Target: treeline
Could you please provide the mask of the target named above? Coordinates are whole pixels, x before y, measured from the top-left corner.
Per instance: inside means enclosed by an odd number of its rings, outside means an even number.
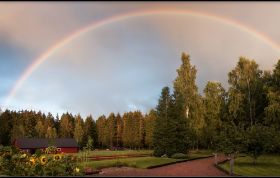
[[[177,70],[177,76],[173,83],[173,93],[171,93],[169,87],[164,87],[156,109],[157,113],[157,117],[154,132],[154,152],[156,156],[160,156],[164,154],[170,156],[175,153],[186,153],[188,150],[198,148],[209,148],[229,154],[235,155],[241,152],[246,152],[255,159],[261,154],[265,152],[276,153],[280,153],[280,59],[277,63],[272,71],[264,71],[260,70],[258,65],[255,61],[241,56],[236,66],[228,74],[228,79],[229,87],[227,91],[222,87],[221,83],[209,81],[206,85],[203,91],[203,95],[198,94],[198,88],[195,83],[197,70],[195,66],[190,63],[190,56],[183,53],[181,66]]]
[[[279,137],[280,131],[280,59],[277,63],[272,71],[263,71],[259,69],[259,65],[253,60],[241,56],[236,66],[228,73],[228,78],[229,88],[226,90],[220,82],[209,81],[206,85],[202,94],[199,94],[196,82],[196,75],[197,71],[195,66],[191,64],[189,55],[183,53],[181,58],[182,62],[181,66],[177,70],[177,76],[173,83],[173,91],[168,87],[164,87],[156,107],[149,112],[144,114],[139,111],[123,113],[123,115],[111,113],[108,117],[101,116],[95,120],[90,116],[83,118],[79,115],[73,115],[69,113],[63,114],[59,119],[58,115],[54,118],[50,113],[46,115],[40,112],[30,111],[21,111],[17,112],[7,110],[2,113],[0,117],[0,144],[6,145],[11,144],[14,139],[20,137],[36,137],[45,138],[66,137],[75,138],[81,146],[85,146],[89,138],[93,139],[95,149],[96,148],[125,147],[134,149],[145,148],[153,148],[158,156],[165,154],[170,155],[174,153],[183,153],[190,149],[207,148],[223,150],[227,152],[247,151],[253,154],[263,152],[280,152],[280,141]]]
[[[92,139],[94,148],[101,148],[124,147],[133,149],[148,148],[152,149],[153,128],[155,117],[155,111],[151,110],[148,114],[143,114],[139,111],[123,113],[123,115],[111,113],[107,118],[103,115],[99,117],[96,121],[90,116],[83,118],[79,115],[73,115],[69,112],[62,114],[60,118],[57,114],[56,118],[49,112],[46,116],[43,112],[27,111],[28,110],[18,112],[7,110],[0,115],[0,144],[5,145],[11,145],[16,138],[75,138],[80,147],[85,147],[90,138]]]

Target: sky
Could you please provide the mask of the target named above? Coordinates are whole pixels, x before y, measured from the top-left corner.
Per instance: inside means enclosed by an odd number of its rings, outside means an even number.
[[[125,112],[139,110],[145,113],[156,107],[161,90],[165,86],[172,87],[177,74],[176,69],[180,67],[182,51],[189,54],[192,64],[196,66],[197,72],[196,82],[200,92],[203,96],[203,89],[208,81],[219,81],[225,88],[229,87],[227,73],[234,68],[240,56],[244,56],[257,62],[261,70],[272,70],[280,56],[280,2],[274,2],[0,2],[0,108],[15,110],[27,109],[61,114],[68,111],[74,114],[80,114],[84,117],[91,114],[96,119],[103,114],[107,116],[112,112],[121,114]]]

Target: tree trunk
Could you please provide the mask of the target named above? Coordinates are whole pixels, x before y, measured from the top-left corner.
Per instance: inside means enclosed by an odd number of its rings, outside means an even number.
[[[249,104],[249,110],[250,114],[251,128],[253,124],[252,111],[251,97],[250,84],[249,82],[251,82],[247,79],[248,90],[249,94],[248,98]]]
[[[231,176],[235,175],[233,174],[234,164],[234,156],[232,153],[230,156],[230,176]]]

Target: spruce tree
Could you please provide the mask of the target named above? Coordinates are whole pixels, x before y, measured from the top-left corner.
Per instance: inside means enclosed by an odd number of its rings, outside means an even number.
[[[164,87],[162,90],[160,99],[156,108],[157,116],[155,121],[155,125],[153,138],[154,148],[154,155],[157,156],[161,156],[168,153],[169,142],[169,138],[170,134],[169,135],[168,121],[170,118],[170,110],[169,105],[170,107],[171,99],[170,92],[168,87]]]

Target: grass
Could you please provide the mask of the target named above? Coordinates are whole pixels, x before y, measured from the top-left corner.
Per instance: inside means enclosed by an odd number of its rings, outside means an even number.
[[[137,154],[152,154],[153,152],[153,150],[118,150],[114,151],[106,150],[99,150],[97,151],[90,151],[88,154],[88,156],[103,156],[120,155]],[[76,156],[83,156],[85,153],[82,151],[78,152],[80,153],[75,153]]]
[[[199,158],[208,157],[214,154],[213,153],[211,150],[192,150],[191,152],[190,150],[189,159],[194,159]]]
[[[138,158],[123,158],[110,160],[94,161],[87,162],[81,163],[81,166],[84,167],[91,167],[95,169],[99,169],[107,167],[111,167],[124,166],[140,168],[148,168],[152,166],[156,166],[160,165],[165,164],[176,162],[182,160],[180,159],[165,158],[149,157],[140,157]]]
[[[280,155],[261,155],[257,160],[256,165],[253,164],[253,160],[252,158],[247,156],[245,157],[240,157],[235,160],[234,167],[234,173],[239,175],[246,176],[280,176]],[[229,162],[226,162],[226,163],[218,165],[229,172],[229,168],[230,170]]]
[[[139,168],[145,169],[174,163],[179,162],[195,159],[207,157],[211,156],[212,154],[211,152],[206,150],[201,150],[203,151],[192,151],[187,159],[176,159],[170,158],[152,157],[148,157],[128,158],[122,158],[110,160],[92,161],[80,163],[80,166],[85,167],[90,167],[94,169],[98,169],[110,167],[125,166]]]

